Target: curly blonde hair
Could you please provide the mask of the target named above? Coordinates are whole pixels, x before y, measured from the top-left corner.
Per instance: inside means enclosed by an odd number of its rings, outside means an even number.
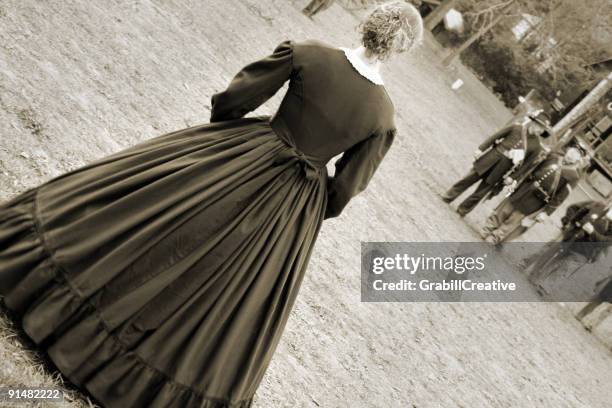
[[[368,53],[380,60],[384,60],[394,53],[399,53],[407,51],[417,44],[422,40],[423,32],[423,24],[421,16],[414,6],[403,1],[391,1],[377,6],[359,26],[359,30],[362,36],[362,42]]]

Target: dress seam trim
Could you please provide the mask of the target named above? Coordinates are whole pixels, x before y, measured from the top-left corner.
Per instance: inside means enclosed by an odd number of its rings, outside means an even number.
[[[48,246],[45,231],[40,221],[41,221],[38,203],[38,196],[39,190],[37,189],[34,197],[33,204],[34,208],[33,215],[33,224],[37,234],[40,239],[40,246],[47,257],[51,265],[61,277],[72,294],[74,296],[80,299],[90,307],[94,312],[96,318],[101,324],[108,337],[127,354],[135,357],[137,361],[148,369],[158,374],[164,378],[166,382],[193,393],[205,400],[232,405],[238,405],[253,400],[250,398],[234,401],[228,400],[223,398],[208,396],[199,391],[192,388],[185,384],[175,381],[167,374],[149,364],[139,355],[131,350],[117,337],[113,334],[99,311],[91,302],[89,298],[86,298],[80,294],[67,277],[67,274],[63,267],[56,262],[55,258],[54,251]]]

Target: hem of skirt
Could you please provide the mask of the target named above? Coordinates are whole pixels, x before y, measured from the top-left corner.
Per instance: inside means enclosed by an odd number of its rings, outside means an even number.
[[[98,309],[73,286],[67,277],[66,271],[56,262],[53,251],[48,245],[46,234],[39,220],[38,189],[33,192],[31,219],[33,229],[39,240],[38,244],[43,254],[42,262],[46,260],[54,275],[53,289],[58,290],[63,286],[69,290],[65,294],[71,297],[80,304],[74,316],[81,312],[89,312],[85,318],[81,320],[76,324],[93,323],[91,333],[94,337],[105,336],[104,342],[109,339],[117,349],[121,350],[121,359],[126,360],[132,360],[132,364],[140,365],[142,369],[151,373],[151,377],[157,377],[159,381],[155,390],[156,394],[163,392],[162,387],[167,386],[181,390],[178,395],[167,396],[167,401],[156,401],[157,395],[147,401],[147,406],[156,406],[161,403],[163,407],[173,401],[169,399],[177,399],[182,400],[181,407],[216,408],[248,408],[252,406],[253,397],[240,400],[230,400],[206,395],[199,391],[185,384],[176,381],[163,372],[147,363],[141,356],[134,352],[112,333]],[[83,387],[99,402],[107,406],[114,406],[108,399],[88,386],[87,381],[80,380],[69,374],[75,369],[62,361],[62,356],[44,349],[45,353],[58,368],[64,376],[77,386]],[[37,344],[41,344],[41,339],[37,336],[32,327],[23,324],[22,327],[25,333]],[[106,363],[102,357],[99,362],[110,364],[114,361],[112,356]],[[192,404],[187,403],[183,405],[185,395]],[[100,327],[105,332],[100,334]]]

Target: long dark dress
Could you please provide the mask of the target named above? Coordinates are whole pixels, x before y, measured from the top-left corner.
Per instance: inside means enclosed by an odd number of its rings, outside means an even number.
[[[315,41],[296,43],[286,41],[278,46],[273,54],[242,69],[224,92],[213,95],[211,123],[159,136],[51,180],[0,205],[0,291],[7,307],[21,316],[23,329],[47,354],[64,375],[106,407],[248,407],[270,361],[295,300],[322,220],[338,215],[351,198],[364,189],[394,139],[393,107],[385,89],[357,73],[340,50]],[[275,93],[289,79],[289,88],[275,117],[242,118]],[[329,178],[324,164],[343,151],[333,178]]]

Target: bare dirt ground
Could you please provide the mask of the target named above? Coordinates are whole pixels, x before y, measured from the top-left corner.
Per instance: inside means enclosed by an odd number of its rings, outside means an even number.
[[[501,103],[461,66],[451,71],[441,68],[439,50],[428,40],[416,53],[393,60],[384,70],[387,87],[396,105],[399,136],[367,192],[355,199],[340,218],[325,222],[295,308],[276,355],[257,394],[256,407],[610,407],[611,352],[578,324],[567,309],[551,303],[479,304],[360,303],[360,241],[472,241],[480,239],[474,229],[482,221],[491,203],[462,221],[437,195],[468,168],[472,153],[479,140],[511,117]],[[312,21],[299,12],[307,1],[263,0],[127,0],[96,2],[48,0],[3,0],[0,4],[0,200],[88,162],[154,136],[208,120],[210,95],[222,89],[241,66],[268,53],[282,40],[316,38],[340,46],[356,46],[356,17],[335,5]],[[4,326],[0,331],[0,384],[16,385],[25,378],[49,383],[51,375],[35,371],[28,361],[29,354]],[[448,86],[459,76],[467,83],[456,94]],[[273,112],[277,98],[258,113]],[[79,400],[65,406],[86,406]]]

